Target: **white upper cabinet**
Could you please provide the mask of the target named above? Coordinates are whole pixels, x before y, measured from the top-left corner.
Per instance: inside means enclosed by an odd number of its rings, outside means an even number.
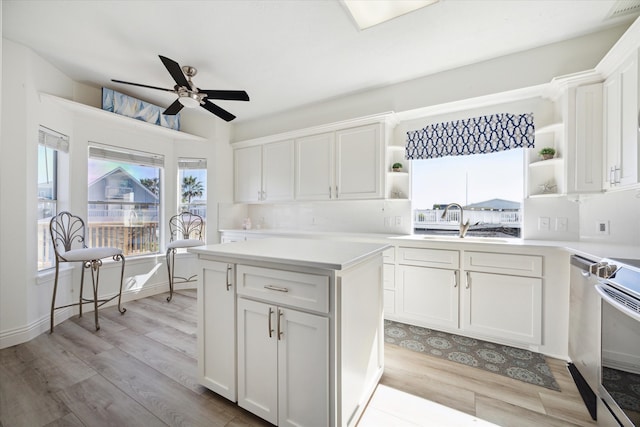
[[[383,197],[383,188],[382,184],[383,178],[383,146],[379,124],[372,125],[343,130],[336,132],[336,196],[340,199],[374,199]]]
[[[283,141],[263,145],[262,162],[262,186],[263,196],[262,200],[269,201],[285,201],[293,199],[294,189],[294,145],[292,140]]]
[[[603,141],[602,83],[576,87],[575,97],[575,137],[569,141],[570,160],[567,165],[567,193],[596,192],[602,190],[602,157]]]
[[[638,53],[636,49],[629,58],[607,78],[604,84],[605,126],[605,138],[606,142],[605,159],[604,188],[607,189],[639,183],[638,166],[640,162],[639,137],[639,108],[638,59]]]
[[[267,144],[260,146],[254,146],[236,149],[234,153],[234,198],[236,202],[283,201],[293,199],[293,174],[294,148],[292,139]]]
[[[387,145],[393,118],[387,114],[288,132],[239,143],[234,150],[234,198],[236,202],[250,202],[336,200],[381,199],[385,197],[387,176],[385,166]],[[397,190],[394,197],[406,197],[406,191]]]
[[[234,198],[236,202],[253,202],[261,200],[262,194],[262,146],[253,146],[234,150]]]
[[[295,198],[301,200],[328,200],[335,197],[334,182],[334,146],[335,136],[333,132],[304,137],[296,139],[295,144],[296,157],[295,164]]]
[[[316,135],[296,139],[296,190],[295,194],[296,200],[373,199],[383,197],[383,144],[379,123]]]

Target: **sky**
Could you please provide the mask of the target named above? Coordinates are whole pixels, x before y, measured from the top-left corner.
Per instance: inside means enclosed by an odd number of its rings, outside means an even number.
[[[458,203],[464,205],[480,202],[496,198],[519,202],[523,201],[524,187],[524,155],[522,149],[515,149],[495,153],[444,157],[436,159],[415,160],[411,161],[412,185],[412,209],[431,209],[436,204]]]

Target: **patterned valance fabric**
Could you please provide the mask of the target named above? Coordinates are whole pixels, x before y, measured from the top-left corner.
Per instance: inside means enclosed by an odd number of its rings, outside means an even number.
[[[535,132],[533,113],[521,114],[517,115],[504,113],[429,125],[423,129],[407,132],[406,152],[404,156],[408,159],[424,159],[485,153],[489,153],[517,148],[530,148],[534,146]]]

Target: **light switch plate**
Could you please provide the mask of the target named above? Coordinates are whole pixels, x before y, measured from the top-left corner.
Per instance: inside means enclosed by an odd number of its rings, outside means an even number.
[[[538,230],[542,230],[541,231],[550,229],[550,218],[548,217],[539,217],[538,220]]]
[[[567,232],[568,230],[568,218],[564,217],[559,217],[555,218],[555,231],[562,232]]]

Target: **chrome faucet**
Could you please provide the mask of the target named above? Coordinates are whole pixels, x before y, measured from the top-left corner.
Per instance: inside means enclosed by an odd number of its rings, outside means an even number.
[[[471,225],[468,219],[466,223],[463,222],[463,207],[459,204],[455,203],[451,203],[446,206],[441,218],[444,219],[450,207],[458,207],[460,210],[460,214],[459,237],[463,239]]]

